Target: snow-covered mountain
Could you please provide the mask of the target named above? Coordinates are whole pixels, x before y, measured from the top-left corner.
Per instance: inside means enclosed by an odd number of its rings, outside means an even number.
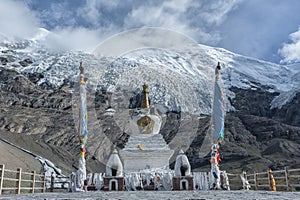
[[[100,166],[104,168],[112,146],[123,148],[130,135],[128,120],[130,116],[128,107],[137,105],[140,90],[144,82],[149,84],[151,105],[156,106],[163,119],[161,133],[168,144],[179,150],[184,149],[194,169],[205,167],[210,168],[210,164],[205,155],[206,151],[202,147],[204,136],[209,133],[210,117],[198,114],[210,115],[213,95],[214,73],[217,62],[221,63],[221,76],[227,100],[227,109],[238,111],[227,113],[225,123],[225,142],[222,148],[225,162],[221,165],[228,171],[233,169],[262,171],[271,168],[281,169],[285,166],[299,166],[299,133],[300,65],[279,65],[235,54],[224,49],[195,44],[178,49],[148,48],[127,51],[119,57],[112,57],[106,54],[88,53],[53,49],[46,45],[48,41],[56,36],[41,28],[37,35],[30,39],[16,40],[0,35],[0,99],[2,115],[0,121],[1,137],[32,151],[52,161],[60,168],[69,171],[74,171],[73,166],[77,166],[78,154],[77,122],[78,116],[78,83],[79,63],[83,61],[87,83],[89,120],[88,167],[97,172]],[[165,112],[171,110],[184,112]]]
[[[0,54],[1,64],[9,68],[14,68],[23,74],[34,73],[39,73],[43,77],[36,84],[40,85],[45,83],[51,87],[59,87],[68,82],[77,80],[79,62],[82,61],[85,67],[90,86],[97,88],[104,88],[116,94],[112,99],[117,103],[112,102],[113,105],[117,105],[120,98],[128,98],[124,91],[129,90],[134,91],[141,87],[144,82],[148,83],[150,87],[150,96],[152,105],[158,104],[162,108],[185,111],[196,114],[209,114],[211,111],[212,93],[214,77],[214,72],[217,62],[221,63],[222,70],[221,71],[224,88],[227,99],[235,99],[235,94],[229,89],[233,87],[255,90],[260,87],[269,88],[265,91],[271,93],[277,92],[281,94],[275,97],[271,104],[272,108],[279,108],[291,100],[299,90],[300,82],[300,65],[295,65],[289,66],[276,64],[255,59],[239,55],[228,51],[224,49],[205,46],[200,44],[196,47],[186,50],[181,50],[176,52],[162,49],[140,49],[126,54],[118,58],[96,56],[92,54],[81,52],[61,51],[50,49],[45,47],[45,42],[51,33],[44,29],[40,29],[34,38],[25,40],[18,42],[12,42],[2,35],[0,43]],[[235,110],[234,109],[227,100],[227,110]]]

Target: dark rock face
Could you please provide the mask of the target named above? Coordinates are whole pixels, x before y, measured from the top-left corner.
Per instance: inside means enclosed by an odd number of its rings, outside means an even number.
[[[73,170],[71,166],[74,161],[77,167],[77,161],[73,155],[77,155],[77,148],[79,144],[74,129],[74,123],[71,111],[71,94],[61,90],[43,90],[42,88],[38,87],[26,77],[13,70],[1,68],[0,73],[0,77],[2,84],[0,88],[1,92],[0,93],[0,129],[1,137],[6,138],[10,141],[15,143],[22,147],[31,150],[40,155],[50,160],[57,161],[58,166],[65,170],[69,171]]]
[[[41,87],[38,87],[26,77],[13,70],[9,70],[4,68],[0,68],[1,69],[0,74],[0,78],[2,82],[1,90],[2,98],[0,100],[4,105],[11,105],[16,106],[16,105],[28,107],[33,108],[50,108],[54,109],[63,110],[71,108],[71,104],[70,97],[71,99],[71,94],[65,91],[61,90],[45,90]],[[33,75],[29,78],[36,80]]]
[[[16,70],[6,69],[3,65],[0,69],[0,136],[5,138],[50,160],[67,172],[75,171],[78,165],[79,145],[74,117],[72,111],[72,94],[68,91],[73,88],[74,83],[67,82],[59,89],[45,83],[37,87],[36,83],[43,78],[39,73],[21,75]],[[241,172],[241,170],[260,171],[270,168],[275,169],[281,169],[285,166],[296,167],[300,166],[300,115],[299,106],[300,94],[298,93],[291,102],[280,109],[270,109],[270,103],[277,93],[267,93],[264,87],[253,90],[244,90],[236,88],[230,88],[236,95],[235,99],[230,101],[237,111],[227,114],[225,124],[225,140],[221,145],[220,149],[222,157],[221,168],[231,172]],[[105,171],[104,163],[98,162],[104,157],[109,157],[112,145],[123,148],[129,137],[129,131],[119,127],[114,117],[106,115],[106,109],[110,107],[110,99],[113,95],[103,90],[96,92],[95,96],[88,106],[95,109],[99,126],[95,124],[89,124],[89,134],[87,158],[87,170],[95,172]],[[186,152],[194,171],[203,171],[210,169],[210,154],[203,155],[200,148],[205,142],[205,135],[210,134],[210,115],[193,118],[192,124],[197,130],[196,134]],[[183,113],[179,112],[167,112],[165,118],[165,123],[160,131],[167,143],[171,143],[177,134],[182,123]],[[127,108],[135,108],[139,103],[139,93],[129,93],[132,97]],[[99,136],[99,132],[104,133],[105,138]]]
[[[300,93],[297,93],[291,102],[285,105],[282,108],[278,109],[272,109],[271,112],[272,118],[281,122],[295,126],[296,126],[300,127]]]
[[[27,58],[23,60],[18,63],[23,67],[29,66],[28,65],[33,63],[33,61],[29,58]]]
[[[257,116],[266,117],[284,123],[291,125],[300,127],[300,109],[299,111],[300,103],[300,93],[297,93],[293,99],[290,103],[286,104],[280,108],[275,108],[271,109],[271,103],[274,98],[280,94],[276,93],[270,93],[266,91],[271,88],[261,87],[263,88],[256,88],[256,90],[249,89],[247,90],[236,88],[229,89],[234,92],[236,96],[234,100],[230,100],[232,105],[236,108],[238,112],[240,112],[244,114],[248,114]]]
[[[11,55],[4,57],[0,57],[0,61],[2,65],[6,65],[8,63],[16,61],[14,60],[16,59],[12,56]]]
[[[269,93],[265,91],[270,88],[263,87],[261,88],[256,88],[256,90],[250,89],[245,90],[233,87],[229,89],[236,94],[236,97],[232,100],[230,100],[232,105],[234,106],[236,110],[246,114],[265,117],[271,117],[271,112],[270,105],[274,97],[278,96],[280,94],[276,93]]]
[[[235,88],[230,89],[235,92],[236,98],[231,102],[238,112],[226,114],[225,143],[224,148],[233,144],[237,145],[245,149],[247,153],[244,154],[240,168],[244,168],[246,166],[253,166],[248,170],[255,170],[271,168],[272,169],[278,169],[286,166],[295,167],[299,164],[299,160],[300,140],[299,108],[299,101],[300,93],[296,94],[292,101],[281,108],[277,108],[271,109],[271,102],[275,96],[280,95],[277,93],[270,93],[266,92],[268,88],[258,88],[255,90],[246,90]],[[223,157],[226,159],[226,149],[225,151]],[[231,126],[234,122],[239,124]],[[254,160],[258,165],[253,165]]]
[[[44,78],[44,76],[42,74],[38,73],[35,72],[35,73],[28,74],[28,79],[35,84],[42,78]]]

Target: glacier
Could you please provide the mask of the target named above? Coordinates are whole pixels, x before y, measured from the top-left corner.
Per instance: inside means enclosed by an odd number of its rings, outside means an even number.
[[[209,115],[211,111],[214,72],[217,62],[221,63],[221,74],[227,101],[227,111],[235,109],[227,99],[234,99],[235,95],[229,88],[234,87],[255,90],[262,86],[267,86],[270,93],[277,92],[281,95],[274,98],[271,104],[271,108],[280,108],[291,100],[299,90],[300,82],[300,64],[288,65],[280,65],[236,54],[221,48],[211,47],[199,44],[188,49],[182,49],[175,51],[154,48],[138,49],[117,57],[100,56],[85,52],[50,49],[45,46],[45,37],[49,37],[49,31],[40,28],[36,37],[17,42],[9,40],[2,35],[0,43],[0,54],[2,65],[8,68],[12,68],[24,75],[31,73],[40,73],[44,77],[39,80],[38,85],[45,83],[54,88],[60,87],[67,82],[77,82],[79,61],[83,62],[86,69],[88,83],[93,90],[104,89],[113,93],[112,105],[120,106],[119,109],[125,109],[126,105],[121,105],[113,101],[122,98],[124,102],[129,102],[129,98],[125,91],[134,91],[145,82],[149,83],[151,104],[156,106],[162,110],[182,111],[197,115],[202,114]],[[24,65],[21,61],[31,61]]]

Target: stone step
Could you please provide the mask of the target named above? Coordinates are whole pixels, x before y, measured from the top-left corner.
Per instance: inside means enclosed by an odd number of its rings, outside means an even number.
[[[137,142],[129,142],[124,146],[135,146],[139,144],[141,145],[154,146],[167,146],[167,144],[165,143],[160,142],[154,143],[150,143],[139,141],[135,141]]]
[[[128,150],[128,149],[132,150],[136,150],[138,149],[137,146],[140,145],[145,149],[150,150],[169,149],[169,148],[167,144],[163,138],[162,135],[158,134],[152,136],[140,134],[141,135],[131,135],[127,143],[126,144],[124,149]]]
[[[161,137],[146,137],[148,138],[144,137],[129,137],[130,140],[138,140],[151,141],[155,141],[159,140],[163,141],[165,140]]]
[[[169,150],[171,149],[167,146],[163,147],[165,148],[158,148],[160,149],[155,148],[147,147],[149,148],[143,147],[144,149],[144,151],[149,151],[164,150]],[[136,147],[126,147],[122,150],[129,151],[135,151],[139,152],[142,150],[140,150]]]
[[[145,143],[153,145],[160,144],[166,145],[166,143],[167,142],[158,140],[156,141],[150,141],[136,140],[129,140],[126,145],[134,144],[139,143],[143,143],[144,144]]]
[[[162,144],[166,145],[166,142],[161,138],[160,140],[159,138],[155,139],[150,139],[134,138],[129,138],[128,142],[126,143],[129,144],[144,143],[150,144],[153,145],[158,144]]]
[[[154,150],[165,149],[166,147],[166,149],[170,148],[166,145],[162,146],[156,146],[146,145],[140,144],[142,148],[147,149],[156,149]],[[139,145],[137,145],[132,146],[127,146],[124,148],[128,149],[126,148],[134,149],[138,149],[138,147],[137,146]]]
[[[143,137],[131,136],[130,135],[129,140],[133,140],[146,141],[150,141],[148,142],[155,141],[165,141],[163,137],[153,137],[155,136],[151,137]]]
[[[164,137],[160,134],[151,135],[147,134],[133,134],[131,135],[130,136],[130,137],[135,138],[162,138]]]

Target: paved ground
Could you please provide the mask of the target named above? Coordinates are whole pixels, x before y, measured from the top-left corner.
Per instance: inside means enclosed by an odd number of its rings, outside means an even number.
[[[267,200],[271,199],[272,200],[300,200],[300,192],[281,192],[259,191],[245,191],[239,190],[241,191],[192,191],[188,192],[178,191],[134,191],[126,192],[128,191],[120,192],[101,192],[103,191],[95,192],[71,193],[53,193],[35,194],[13,195],[4,195],[0,196],[0,199],[15,200],[24,200],[41,199],[45,200],[60,199],[81,199],[85,200],[94,199],[107,199],[111,200],[118,199],[153,199],[157,200],[164,199],[164,200],[171,199],[183,199],[192,200],[217,199],[221,200],[228,199],[233,199],[242,200],[240,199],[252,200],[256,199],[263,200],[263,199]]]

